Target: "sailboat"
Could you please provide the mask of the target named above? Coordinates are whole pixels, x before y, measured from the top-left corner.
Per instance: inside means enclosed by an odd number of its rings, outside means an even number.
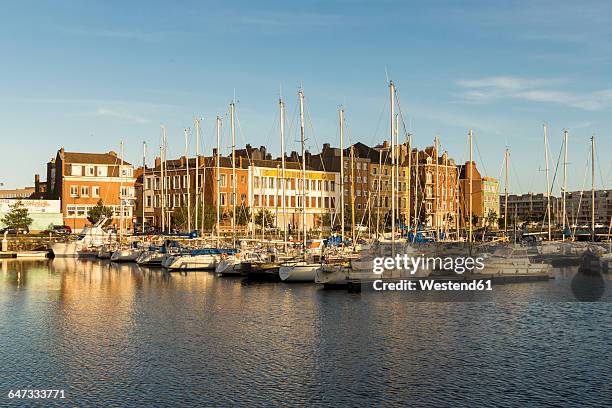
[[[282,264],[279,268],[279,276],[282,281],[287,282],[315,282],[316,272],[320,269],[321,264],[323,244],[323,240],[316,240],[308,241],[306,231],[306,176],[305,141],[304,103],[304,94],[301,88],[298,92],[299,99],[300,119],[300,136],[302,159],[302,198],[301,202],[302,206],[303,255],[302,259]]]

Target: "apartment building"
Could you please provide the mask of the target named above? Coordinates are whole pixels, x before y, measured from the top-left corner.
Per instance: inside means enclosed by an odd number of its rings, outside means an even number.
[[[47,176],[46,185],[40,193],[44,198],[60,200],[64,223],[72,228],[74,232],[78,232],[85,226],[91,224],[87,219],[89,210],[100,201],[106,206],[111,207],[114,211],[114,216],[109,224],[119,228],[123,220],[123,228],[128,230],[133,228],[134,217],[135,184],[134,169],[130,163],[121,160],[115,152],[97,153],[67,152],[62,148],[57,151],[56,157],[47,163]],[[120,213],[123,208],[123,217]]]
[[[468,223],[470,208],[469,202],[470,192],[470,174],[472,181],[471,191],[472,199],[472,222],[476,221],[474,226],[481,227],[487,226],[492,227],[498,227],[497,220],[500,216],[499,189],[499,183],[497,179],[490,177],[482,176],[476,166],[476,163],[472,161],[460,166],[460,178],[459,182],[460,190],[460,214],[461,225],[465,227]]]

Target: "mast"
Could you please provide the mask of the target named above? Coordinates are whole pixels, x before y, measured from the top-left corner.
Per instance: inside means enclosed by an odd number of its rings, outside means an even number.
[[[233,101],[230,104],[231,128],[232,159],[232,195],[231,200],[233,208],[232,221],[232,233],[233,247],[236,248],[236,185],[235,148],[235,105]]]
[[[143,165],[142,186],[142,232],[144,236],[145,230],[145,193],[146,160],[147,146],[145,141],[143,141]]]
[[[378,240],[380,236],[379,234],[380,218],[380,209],[382,202],[381,192],[382,188],[381,189],[382,179],[382,147],[379,151],[378,177],[377,190],[377,202],[376,225],[376,239]],[[383,232],[384,234],[384,227]]]
[[[550,242],[552,233],[551,232],[551,218],[550,195],[550,191],[549,168],[548,150],[547,129],[547,125],[546,123],[543,125],[544,135],[545,158],[546,164],[546,174],[547,196],[547,210],[548,232],[548,239]]]
[[[592,232],[591,241],[594,242],[595,240],[595,180],[595,134],[591,138],[591,174],[592,178],[591,193],[591,218]]]
[[[195,131],[196,135],[195,146],[195,216],[194,220],[195,224],[195,228],[198,229],[199,203],[200,198],[199,173],[199,119],[195,119]],[[203,233],[203,227],[200,230],[200,237]]]
[[[165,162],[166,142],[166,130],[164,125],[161,125],[162,131],[162,145],[160,148],[160,160],[161,164],[160,168],[161,180],[161,209],[162,231],[165,232],[166,230],[166,205],[165,200],[166,196],[165,191],[166,183],[164,167]]]
[[[415,164],[415,183],[414,214],[414,218],[415,222],[414,233],[413,237],[416,238],[417,228],[418,230],[419,216],[419,199],[418,195],[419,189],[418,190],[419,184],[419,152],[417,147],[416,151]]]
[[[124,198],[122,193],[123,191],[123,183],[124,175],[123,177],[124,154],[124,144],[122,140],[120,144],[121,159],[120,163],[121,163],[119,171],[120,179],[120,189],[119,193],[120,203],[120,222],[119,235],[120,239],[119,240],[121,244],[123,236],[124,220]]]
[[[396,206],[395,199],[395,144],[394,140],[395,138],[395,114],[394,110],[395,106],[395,87],[393,81],[389,81],[390,105],[390,122],[391,152],[391,191],[392,195],[391,202],[391,229],[393,248],[394,250],[395,244],[395,210]]]
[[[406,179],[406,218],[405,222],[406,228],[406,234],[408,237],[408,232],[409,228],[407,228],[411,225],[410,218],[410,201],[411,185],[410,187],[411,179],[411,164],[412,148],[411,144],[412,140],[412,135],[408,133],[407,137],[407,145],[408,159]]]
[[[507,235],[508,213],[508,168],[509,150],[507,147],[505,150],[505,195],[504,216],[504,231]]]
[[[564,129],[563,136],[564,152],[563,175],[563,180],[562,203],[562,239],[564,242],[565,238],[566,216],[566,200],[567,178],[567,169],[568,147],[568,131]]]
[[[286,185],[287,183],[285,171],[285,134],[284,136],[285,128],[285,110],[284,103],[280,97],[279,99],[280,130],[281,155],[282,187],[282,204],[283,222],[284,240],[285,252],[287,252],[287,242],[288,238],[287,223],[286,200]]]
[[[339,110],[340,130],[340,195],[341,195],[340,199],[341,215],[340,213],[341,223],[341,242],[344,246],[345,211],[344,196],[344,135],[344,111],[341,107]]]
[[[188,129],[186,128],[184,129],[185,147],[186,169],[187,198],[186,202],[187,206],[187,232],[191,234],[191,213],[190,202],[191,204],[190,195],[190,185],[189,168],[188,145]]]
[[[468,176],[469,178],[468,182],[469,186],[469,206],[468,221],[469,229],[468,238],[468,242],[472,243],[472,236],[473,228],[472,223],[473,203],[473,199],[472,195],[473,191],[473,182],[472,178],[473,174],[472,149],[472,141],[473,133],[471,128],[469,131],[469,172]]]
[[[355,166],[354,161],[354,148],[351,144],[350,149],[350,154],[351,176],[351,184],[350,188],[351,196],[351,237],[353,249],[355,246],[355,189],[354,184],[355,180],[354,175],[354,170]]]
[[[439,139],[437,135],[434,140],[435,150],[435,154],[434,158],[435,162],[435,177],[434,190],[435,194],[434,199],[435,207],[434,205],[435,211],[435,216],[436,230],[439,240],[439,234],[440,230],[439,225],[439,167],[438,159],[439,155]]]
[[[305,148],[305,134],[304,111],[304,95],[301,89],[298,91],[300,110],[300,139],[301,143],[302,163],[302,219],[303,237],[304,255],[305,257],[306,243],[306,183],[306,171]]]
[[[395,163],[396,184],[394,187],[397,195],[396,198],[396,215],[395,219],[399,222],[401,211],[400,207],[400,203],[399,192],[401,191],[400,186],[400,173],[399,169],[400,161],[400,156],[399,133],[399,115],[397,112],[395,115],[395,128],[394,132],[395,138],[395,151],[396,149],[395,158],[396,158]],[[401,228],[400,230],[400,236],[401,234]]]
[[[217,246],[219,246],[220,226],[220,163],[220,138],[221,124],[221,120],[218,115],[216,118],[216,137],[217,141],[216,160],[216,182],[217,184],[216,189],[217,193],[216,198],[216,228],[217,242]]]

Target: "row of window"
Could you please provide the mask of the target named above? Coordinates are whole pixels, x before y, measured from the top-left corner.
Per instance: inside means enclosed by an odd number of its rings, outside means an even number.
[[[67,205],[66,213],[68,218],[87,218],[90,209],[94,207],[93,205]],[[132,206],[124,206],[123,208],[124,212],[123,216],[126,218],[132,217]],[[113,209],[114,217],[121,217],[121,206],[107,206]]]
[[[255,188],[283,189],[282,178],[274,177],[261,177],[255,176],[253,182]],[[306,180],[306,190],[315,191],[335,191],[335,181],[323,180]],[[302,190],[303,182],[304,180],[300,178],[285,178],[285,189],[290,190],[296,190],[296,185],[298,190]]]
[[[108,166],[100,165],[82,165],[72,164],[70,167],[70,176],[104,177],[108,177]],[[133,168],[130,166],[119,166],[121,169],[120,177],[133,177]]]
[[[282,196],[266,195],[258,196],[260,195],[254,195],[254,206],[259,207],[283,207]],[[313,208],[335,208],[335,197],[306,197],[306,207]],[[302,207],[302,196],[291,196],[289,197],[285,197],[285,207]]]
[[[101,186],[83,186],[71,185],[70,188],[70,197],[75,198],[81,198],[88,197],[99,198],[101,195]],[[135,198],[135,188],[128,186],[121,186],[121,198]]]

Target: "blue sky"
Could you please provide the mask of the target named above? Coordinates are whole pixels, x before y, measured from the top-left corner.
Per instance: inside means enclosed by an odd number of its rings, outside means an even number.
[[[0,181],[11,188],[32,185],[33,173],[44,173],[44,165],[61,146],[72,151],[115,151],[124,140],[126,159],[140,163],[142,140],[149,143],[149,162],[159,147],[161,122],[168,127],[171,157],[184,152],[183,127],[193,128],[193,118],[202,116],[206,151],[213,145],[214,116],[227,117],[227,105],[236,94],[239,124],[237,144],[265,145],[275,154],[279,153],[277,100],[281,89],[287,104],[290,127],[287,149],[296,149],[296,91],[303,85],[307,106],[307,146],[316,151],[325,141],[338,145],[337,107],[345,105],[350,140],[374,144],[389,136],[387,72],[398,88],[403,114],[418,146],[431,145],[435,134],[458,162],[466,160],[468,128],[474,128],[476,144],[473,155],[482,173],[500,177],[505,146],[511,148],[510,191],[517,192],[545,190],[542,123],[549,123],[551,162],[558,158],[563,127],[570,130],[569,187],[578,190],[584,185],[590,136],[595,133],[599,152],[597,186],[612,184],[609,152],[612,147],[612,47],[611,4],[604,2],[522,1],[495,2],[481,1],[308,1],[297,2],[161,2],[27,1],[3,3],[0,35]],[[227,129],[224,125],[224,152],[228,151]]]

